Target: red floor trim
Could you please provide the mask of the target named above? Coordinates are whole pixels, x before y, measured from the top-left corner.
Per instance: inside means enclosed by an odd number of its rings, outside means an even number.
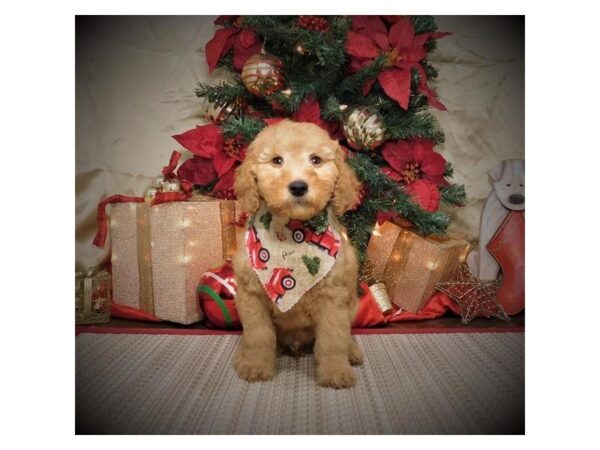
[[[90,326],[76,326],[75,330],[76,336],[83,333],[106,334],[131,334],[176,335],[241,335],[241,330],[196,329],[179,329],[157,328]],[[521,333],[525,331],[525,327],[519,326],[513,327],[500,327],[496,328],[490,327],[468,327],[446,328],[441,327],[415,328],[398,328],[394,327],[386,328],[373,328],[353,329],[352,334],[358,335],[381,334],[438,334],[461,333],[493,333],[516,332]]]

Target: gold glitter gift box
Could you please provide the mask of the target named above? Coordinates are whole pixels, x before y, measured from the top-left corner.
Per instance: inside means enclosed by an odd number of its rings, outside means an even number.
[[[149,202],[135,203],[119,203],[112,205],[110,225],[112,252],[113,301],[117,304],[137,309],[153,315],[160,319],[188,325],[202,320],[203,316],[197,301],[195,290],[200,276],[209,269],[220,266],[233,254],[235,247],[235,202],[230,200],[218,200],[205,197],[192,197],[189,201],[165,203],[150,207]]]
[[[415,313],[421,310],[434,292],[436,283],[446,279],[459,262],[464,262],[469,249],[469,243],[463,240],[444,238],[423,237],[414,232],[387,221],[374,231],[367,248],[367,255],[374,267],[373,271],[385,284],[392,302],[407,311]]]

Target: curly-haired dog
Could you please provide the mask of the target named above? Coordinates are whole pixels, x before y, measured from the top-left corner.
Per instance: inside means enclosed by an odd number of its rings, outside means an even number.
[[[357,289],[358,264],[354,248],[348,240],[342,225],[335,219],[356,204],[361,186],[353,171],[344,161],[345,157],[337,142],[331,139],[324,130],[310,123],[297,123],[285,120],[260,132],[249,148],[245,159],[237,170],[234,189],[243,210],[255,215],[259,210],[268,212],[268,228],[278,223],[289,229],[291,224],[311,219],[325,211],[330,211],[331,236],[340,236],[339,240],[330,245],[328,254],[335,254],[335,261],[324,277],[301,296],[288,311],[282,312],[276,305],[277,292],[268,293],[257,273],[258,269],[249,256],[249,245],[261,246],[256,235],[249,237],[254,228],[250,227],[245,241],[240,242],[233,262],[237,285],[236,305],[243,327],[243,336],[234,358],[234,366],[239,376],[246,381],[269,380],[275,376],[276,356],[285,350],[297,355],[314,350],[316,362],[316,379],[319,385],[340,388],[352,387],[357,381],[351,365],[362,364],[362,353],[351,337],[351,323],[355,315],[358,302]],[[327,249],[320,236],[321,255],[326,259]],[[277,231],[277,239],[291,241]],[[297,242],[297,234],[292,238]]]

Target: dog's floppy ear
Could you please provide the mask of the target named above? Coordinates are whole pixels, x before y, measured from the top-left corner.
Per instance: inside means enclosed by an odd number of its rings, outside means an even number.
[[[358,202],[361,183],[358,179],[354,171],[345,161],[345,154],[338,145],[336,150],[335,161],[339,174],[334,190],[331,203],[335,215],[341,215],[354,206]]]
[[[252,169],[256,158],[252,155],[251,146],[248,150],[247,155],[241,165],[237,168],[234,183],[234,191],[243,211],[252,214],[258,210],[260,197],[259,198],[257,183]]]

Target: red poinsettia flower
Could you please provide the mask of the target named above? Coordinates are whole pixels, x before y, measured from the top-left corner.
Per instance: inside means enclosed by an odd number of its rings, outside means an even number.
[[[305,98],[299,106],[297,111],[292,116],[292,120],[299,122],[307,122],[314,123],[328,132],[332,139],[340,139],[343,137],[340,125],[339,123],[326,121],[321,118],[320,107],[319,102],[312,96]]]
[[[216,179],[217,175],[215,171],[211,160],[210,159],[194,156],[183,163],[177,171],[177,178],[185,182],[201,185],[206,185],[212,182]]]
[[[433,150],[433,143],[430,139],[419,139],[401,140],[385,144],[382,150],[382,155],[390,166],[383,169],[384,173],[389,177],[406,185],[406,190],[425,210],[434,211],[439,207],[440,194],[438,187],[447,184],[444,175],[446,168],[446,159]]]
[[[420,179],[411,184],[406,187],[407,192],[411,195],[412,200],[421,206],[422,209],[430,212],[434,212],[438,210],[441,196],[437,187],[427,179]]]
[[[218,198],[234,200],[236,198],[233,187],[235,174],[235,168],[233,168],[223,175],[216,184],[212,190],[213,194]]]
[[[409,104],[412,70],[416,69],[419,74],[419,91],[427,97],[431,106],[445,110],[445,106],[438,100],[434,92],[427,85],[426,75],[421,62],[428,54],[424,46],[429,39],[436,39],[448,35],[448,33],[424,33],[416,35],[410,19],[405,17],[396,18],[389,30],[382,19],[377,16],[355,16],[353,20],[352,29],[348,32],[346,44],[346,52],[351,55],[350,64],[350,71],[357,71],[369,64],[381,54],[385,54],[387,58],[384,70],[377,77],[383,89],[388,96],[396,101],[403,109],[407,109]],[[375,80],[373,79],[364,84],[363,91],[365,95],[369,92]]]
[[[239,137],[231,138],[223,138],[220,127],[213,124],[206,124],[187,131],[183,134],[172,136],[178,143],[198,157],[212,160],[212,164],[218,176],[221,177],[227,172],[231,170],[238,161],[242,161],[245,157],[246,145],[245,141]]]
[[[209,73],[215,69],[220,58],[226,54],[233,48],[233,64],[236,70],[241,71],[246,60],[251,56],[259,52],[262,46],[253,29],[243,27],[239,17],[234,19],[234,16],[220,16],[215,20],[215,24],[219,25],[232,24],[232,26],[227,26],[216,31],[212,39],[208,41],[205,47],[206,58],[209,69]]]

